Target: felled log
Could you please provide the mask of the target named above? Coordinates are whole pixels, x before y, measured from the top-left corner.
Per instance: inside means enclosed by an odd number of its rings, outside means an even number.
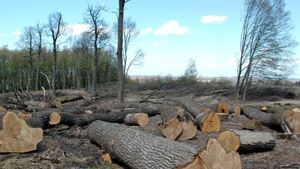
[[[108,113],[101,111],[96,110],[92,111],[82,107],[62,107],[64,108],[56,109],[51,109],[43,111],[37,112],[33,112],[32,114],[32,118],[26,120],[27,124],[28,124],[33,127],[46,128],[50,127],[51,125],[49,123],[51,114],[56,111],[60,116],[61,117],[60,124],[64,124],[70,126],[84,126],[89,124],[96,120],[100,120],[109,122],[122,123],[124,122],[125,117],[127,114],[138,113],[140,113],[136,111],[130,112],[114,112]],[[145,111],[143,112],[151,116],[153,116],[158,114],[158,112],[149,108],[149,112]]]
[[[217,140],[224,149],[224,150],[229,151],[237,151],[240,147],[240,140],[239,136],[235,133],[231,131],[226,131],[221,133],[220,133],[217,139]]]
[[[163,105],[160,105],[158,110],[161,115],[162,123],[160,127],[161,132],[167,139],[174,140],[181,134],[182,130],[182,125],[181,125],[179,120],[177,117],[179,116],[180,112],[180,108],[177,106],[172,106],[165,104],[161,104]]]
[[[43,138],[43,130],[39,128],[32,128],[27,125],[24,120],[18,117],[15,113],[11,112],[7,112],[3,119],[3,129],[0,133],[0,153],[16,152],[20,153],[33,151],[37,149],[37,145]]]
[[[247,152],[259,152],[268,151],[272,150],[275,146],[276,142],[275,138],[273,137],[271,133],[267,132],[260,132],[245,130],[232,130],[232,132],[233,132],[239,136],[240,140],[240,146],[238,150],[238,151],[242,153]]]
[[[68,96],[60,97],[59,99],[62,105],[63,104],[70,102],[74,102],[75,101],[84,99],[85,98],[81,95],[72,95]]]
[[[109,123],[101,121],[96,121],[89,125],[88,131],[88,135],[91,141],[101,146],[116,159],[120,161],[129,167],[135,169],[141,169],[139,168],[148,169],[157,168],[161,169],[180,168],[194,168],[200,166],[210,169],[215,169],[211,166],[209,164],[213,163],[222,164],[227,167],[233,167],[237,169],[241,168],[236,163],[241,163],[237,153],[234,158],[229,157],[219,144],[214,140],[212,145],[209,141],[206,152],[213,155],[218,154],[218,158],[214,158],[212,162],[210,156],[204,153],[199,154],[199,149],[187,144],[169,140],[164,138],[153,135],[143,131],[137,130],[117,124]],[[218,147],[214,146],[218,144]],[[200,148],[204,150],[204,147]]]
[[[197,125],[201,130],[201,131],[206,132],[216,132],[221,130],[221,121],[219,117],[215,112],[210,111],[207,113],[202,113],[197,116],[195,120]]]
[[[230,130],[232,131],[227,131],[223,132],[219,135],[217,139],[218,141],[226,151],[238,151],[241,153],[257,152],[268,151],[272,150],[275,146],[276,142],[274,137],[270,133],[266,132],[258,132],[243,130]]]
[[[282,125],[282,113],[266,113],[256,108],[250,107],[244,107],[242,108],[243,114],[244,114],[249,118],[251,119],[255,119],[261,123],[262,124],[271,128],[276,129],[282,130],[281,123]]]
[[[125,117],[124,122],[129,125],[133,125],[146,126],[149,122],[149,118],[148,114],[144,113],[138,113],[136,114],[127,114]]]
[[[182,140],[181,141],[193,138],[196,134],[197,128],[194,124],[194,120],[192,116],[188,113],[179,107],[177,106],[171,106],[166,104],[162,104],[159,108],[159,111],[161,114],[162,121],[161,130],[164,136],[169,139],[174,140],[178,137],[178,140]]]

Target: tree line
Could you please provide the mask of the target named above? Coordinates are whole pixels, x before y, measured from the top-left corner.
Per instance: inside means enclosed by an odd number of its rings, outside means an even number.
[[[0,75],[1,83],[0,92],[6,92],[18,90],[28,91],[46,89],[52,89],[54,96],[56,93],[56,89],[67,89],[71,88],[76,89],[84,88],[89,89],[96,93],[97,85],[118,81],[118,62],[116,46],[112,43],[114,36],[118,31],[118,26],[108,26],[103,17],[103,13],[107,10],[101,6],[95,6],[89,5],[83,18],[83,22],[89,26],[89,30],[76,37],[71,36],[66,23],[61,12],[55,12],[49,15],[47,22],[25,27],[22,32],[16,49],[11,50],[4,46],[0,48]],[[121,48],[124,52],[121,53],[122,59],[122,73],[126,80],[130,68],[137,65],[141,64],[144,54],[141,49],[137,50],[135,56],[128,57],[128,51],[133,39],[137,37],[139,32],[134,21],[127,17],[122,23],[124,29],[122,39],[123,44]]]

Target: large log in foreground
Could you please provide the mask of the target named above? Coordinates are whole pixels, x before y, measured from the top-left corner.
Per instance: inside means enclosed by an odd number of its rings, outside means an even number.
[[[173,141],[160,137],[149,134],[145,132],[122,126],[122,125],[104,122],[102,121],[96,121],[89,125],[88,131],[88,135],[92,142],[94,142],[100,145],[114,157],[130,167],[130,168],[137,169],[143,168],[144,169],[154,169],[152,168],[167,169],[174,168],[178,166],[183,165],[193,160],[194,156],[199,152],[195,148],[189,145],[182,143]]]
[[[3,119],[3,129],[0,133],[0,153],[16,152],[20,153],[33,151],[37,149],[37,145],[43,138],[43,130],[39,128],[32,128],[28,126],[27,125],[24,120],[18,117],[15,113],[11,112],[7,112]]]
[[[89,125],[88,131],[88,135],[91,141],[101,146],[116,159],[127,165],[129,167],[135,169],[150,169],[154,168],[165,169],[175,168],[180,169],[219,169],[220,167],[224,169],[241,169],[241,164],[239,154],[233,151],[228,153],[227,154],[219,143],[214,139],[210,139],[205,150],[204,146],[197,148],[191,145],[174,141],[173,141],[138,130],[118,124],[109,123],[101,121],[96,121]],[[199,153],[199,150],[204,150],[203,152]]]

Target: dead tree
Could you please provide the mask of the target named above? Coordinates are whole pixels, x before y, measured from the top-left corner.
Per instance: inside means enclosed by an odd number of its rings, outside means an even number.
[[[52,68],[53,69],[52,76],[52,87],[53,95],[56,95],[56,86],[57,62],[57,56],[59,45],[61,45],[59,41],[59,40],[63,35],[65,31],[65,24],[62,17],[62,14],[58,12],[57,12],[50,15],[49,14],[48,21],[48,27],[52,41],[52,50],[54,58],[54,64]]]
[[[29,27],[25,27],[25,28],[20,40],[21,45],[23,46],[28,53],[28,62],[27,77],[27,81],[26,88],[27,94],[31,88],[32,74],[33,65],[33,61],[34,43],[34,28],[30,26]]]
[[[90,25],[90,33],[92,34],[93,38],[94,58],[93,70],[92,87],[93,92],[96,93],[97,79],[97,73],[99,70],[99,51],[100,49],[99,44],[99,40],[102,40],[101,37],[104,33],[106,28],[104,20],[102,18],[102,13],[104,9],[103,7],[99,6],[95,7],[93,6],[89,6],[87,10],[87,15],[84,21]]]
[[[35,90],[38,90],[39,88],[39,84],[40,68],[40,60],[42,52],[43,37],[45,28],[45,26],[40,25],[42,24],[37,23],[35,29],[35,31],[37,35],[35,40],[35,44],[37,48],[37,58],[36,63],[37,61],[36,66],[36,75]]]

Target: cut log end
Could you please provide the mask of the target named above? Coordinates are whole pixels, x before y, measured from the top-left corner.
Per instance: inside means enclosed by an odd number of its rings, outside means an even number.
[[[218,115],[215,113],[211,111],[210,112],[203,114],[199,114],[196,118],[196,122],[201,130],[201,131],[206,132],[217,132],[221,130],[221,121]]]
[[[59,113],[55,112],[53,112],[52,114],[51,112],[49,124],[52,125],[56,125],[60,123],[61,119],[61,117]]]
[[[24,152],[29,152],[37,149],[37,145],[43,138],[43,130],[39,128],[32,128],[27,125],[24,120],[18,117],[15,113],[11,112],[7,112],[3,119],[3,129],[0,133],[0,152],[4,153],[13,152],[23,153]]]
[[[228,103],[225,101],[221,101],[218,105],[218,112],[221,113],[229,114]]]
[[[225,151],[216,139],[210,139],[207,144],[207,147],[205,151],[204,151],[199,155],[201,159],[202,159],[206,168],[211,169],[220,169],[218,168],[227,169],[241,169],[241,162],[240,157],[238,153],[234,151],[227,153]]]
[[[171,140],[175,140],[182,132],[183,128],[182,130],[182,125],[178,119],[176,118],[178,117],[175,117],[171,119],[167,122],[169,123],[165,123],[162,127],[161,130],[164,136],[169,139]]]
[[[223,132],[219,135],[217,139],[220,144],[224,149],[224,150],[229,151],[237,151],[239,149],[240,145],[240,139],[238,135],[231,131],[227,131]]]
[[[147,124],[149,123],[149,118],[148,114],[144,113],[139,113],[135,114],[127,114],[124,119],[124,122],[129,125],[138,125],[143,127],[148,125]]]
[[[177,139],[181,141],[188,140],[194,138],[197,132],[197,128],[192,121],[183,121],[181,122],[182,128],[182,132]]]

